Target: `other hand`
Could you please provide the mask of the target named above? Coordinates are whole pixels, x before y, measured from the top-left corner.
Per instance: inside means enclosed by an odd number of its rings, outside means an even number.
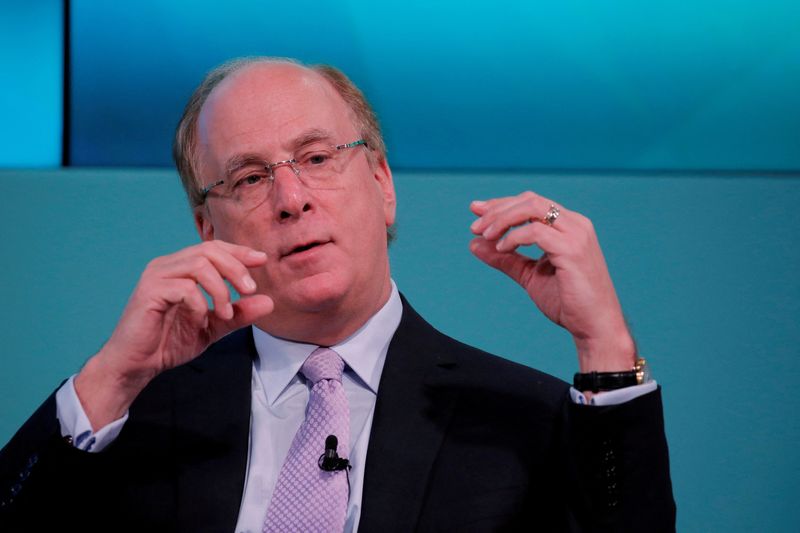
[[[471,241],[470,250],[482,261],[506,274],[522,286],[541,311],[551,320],[567,329],[572,335],[577,347],[581,372],[631,370],[636,348],[629,332],[592,223],[585,216],[559,206],[554,202],[528,190],[516,196],[472,202],[470,209],[479,217],[470,228],[477,237]],[[545,253],[537,260],[517,252],[518,247],[537,244]],[[550,223],[545,220],[552,207],[558,210],[558,217]]]

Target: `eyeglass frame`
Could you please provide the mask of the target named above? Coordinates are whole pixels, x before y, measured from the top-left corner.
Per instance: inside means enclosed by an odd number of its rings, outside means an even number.
[[[294,157],[290,159],[284,160],[272,163],[266,162],[264,167],[268,174],[268,178],[270,183],[275,181],[274,169],[280,166],[289,165],[296,176],[300,176],[300,169],[296,168],[297,161]],[[361,145],[369,149],[367,141],[362,138],[352,142],[333,146],[335,150],[340,151],[345,149],[354,148]],[[202,198],[201,204],[206,202],[209,192],[215,188],[224,184],[227,180],[221,179],[208,185],[201,190]]]

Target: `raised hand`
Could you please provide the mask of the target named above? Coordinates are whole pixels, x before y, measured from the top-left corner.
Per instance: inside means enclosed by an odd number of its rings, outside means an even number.
[[[269,296],[257,293],[257,287],[247,269],[264,265],[267,254],[244,246],[213,240],[152,260],[143,273],[110,339],[98,353],[90,359],[75,380],[75,387],[84,409],[95,430],[120,417],[147,383],[160,373],[195,358],[210,344],[230,332],[252,323],[272,311],[273,303]],[[233,303],[226,279],[243,297]],[[213,299],[213,310],[209,307],[200,287]]]
[[[470,228],[477,237],[472,240],[469,248],[479,259],[508,275],[523,287],[540,310],[551,320],[567,329],[572,335],[578,350],[581,372],[595,371],[629,370],[633,365],[635,346],[628,329],[593,226],[590,220],[582,215],[559,206],[550,200],[527,190],[517,196],[472,202],[470,209],[479,217]],[[545,253],[537,260],[517,252],[517,247],[537,244]]]

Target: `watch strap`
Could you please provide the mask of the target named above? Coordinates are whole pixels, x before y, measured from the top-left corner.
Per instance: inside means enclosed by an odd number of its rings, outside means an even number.
[[[605,390],[614,390],[639,384],[636,371],[632,370],[631,371],[615,372],[603,372],[575,373],[573,382],[573,386],[580,391],[590,391],[594,393]]]

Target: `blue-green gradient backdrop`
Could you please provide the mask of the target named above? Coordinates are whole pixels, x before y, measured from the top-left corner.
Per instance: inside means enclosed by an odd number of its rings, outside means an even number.
[[[0,167],[52,167],[61,164],[62,110],[62,73],[63,63],[62,0],[1,0],[0,5]]]
[[[800,524],[800,397],[793,388],[800,378],[800,246],[800,3],[785,1],[615,1],[509,2],[468,8],[464,2],[225,2],[143,0],[135,3],[72,0],[71,159],[82,168],[60,169],[61,100],[61,1],[6,0],[0,6],[0,167],[54,167],[0,171],[0,224],[3,247],[0,270],[0,444],[4,443],[44,397],[104,342],[147,260],[197,241],[176,175],[168,166],[171,133],[186,98],[205,70],[235,54],[273,54],[338,65],[349,73],[375,103],[386,131],[399,196],[399,238],[391,250],[394,277],[416,307],[447,334],[568,379],[576,368],[569,335],[542,318],[514,284],[469,257],[469,199],[534,189],[588,215],[595,222],[626,313],[663,389],[680,532],[796,532]]]
[[[141,0],[134,3],[73,0],[73,86],[72,160],[75,165],[168,165],[171,133],[187,96],[205,71],[231,56],[259,54],[294,56],[306,61],[331,63],[344,69],[370,96],[385,126],[393,164],[398,168],[461,168],[789,169],[800,168],[800,105],[800,1],[664,0],[591,0],[479,2],[326,0],[306,3],[241,0],[225,2]]]

